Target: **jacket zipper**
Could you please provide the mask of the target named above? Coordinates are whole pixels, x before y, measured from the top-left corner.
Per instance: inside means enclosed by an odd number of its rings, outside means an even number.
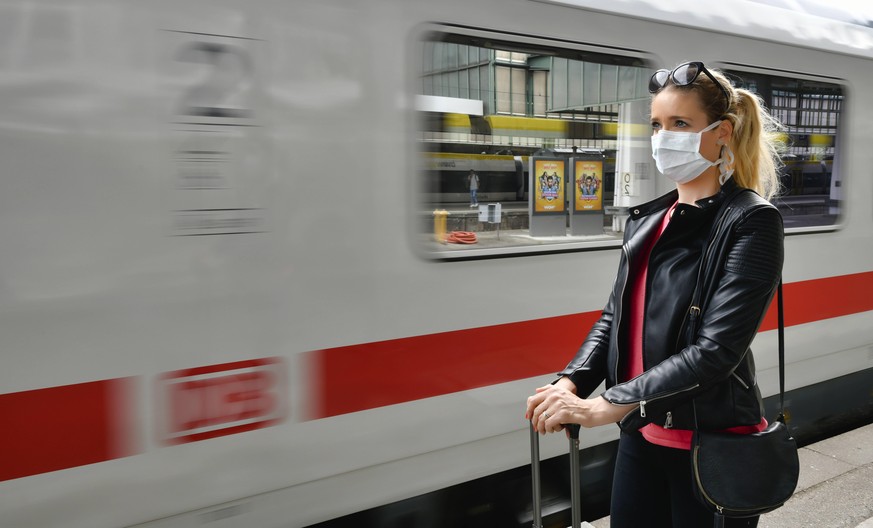
[[[701,310],[699,306],[693,305],[694,299],[691,299],[687,312],[688,316],[684,318],[677,335],[677,340],[674,349],[678,351],[680,348],[680,344],[684,336],[686,328],[690,322],[696,321],[697,317],[701,314]],[[709,241],[702,260],[701,261],[701,265],[705,264],[714,246],[715,241],[713,239]],[[721,230],[721,226],[727,214],[732,208],[732,206],[728,206],[725,211],[719,219],[717,229],[713,232],[717,232]]]
[[[688,322],[688,316],[684,317],[678,333],[677,334],[677,339],[675,344],[674,349],[677,353],[680,349],[680,343],[682,342]],[[686,313],[690,315],[692,306],[690,302]]]
[[[751,387],[735,372],[733,372],[732,375],[742,386],[743,388],[748,390]]]
[[[692,386],[667,393],[652,398],[636,401],[625,402],[609,401],[612,403],[619,405],[625,405],[635,403],[639,403],[640,407],[640,416],[644,418],[647,417],[645,407],[651,402],[676,395],[681,393],[696,389],[700,383],[696,383]],[[633,413],[629,413],[626,417],[621,420],[620,425]]]
[[[716,237],[714,236],[709,241],[700,264],[702,266],[707,263],[714,246]],[[721,232],[722,224],[726,221],[725,219],[730,211],[732,210],[732,206],[728,206],[722,214],[713,232],[715,234]],[[701,307],[692,305],[689,310],[690,315],[695,318],[701,314]],[[701,280],[703,277],[701,274]]]
[[[616,314],[614,314],[613,322],[621,325],[621,320],[622,310],[624,303],[624,295],[626,288],[629,275],[630,265],[630,257],[626,247],[623,244],[622,248],[627,264],[624,277],[623,278],[620,296],[617,303],[618,309]],[[620,363],[618,355],[616,357],[614,373],[614,379],[617,384],[619,380],[619,365]],[[616,335],[621,334],[618,331]]]

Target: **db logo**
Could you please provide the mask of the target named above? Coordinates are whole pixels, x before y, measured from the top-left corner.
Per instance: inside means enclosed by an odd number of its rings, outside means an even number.
[[[279,358],[266,358],[181,370],[163,374],[158,380],[159,412],[159,426],[161,441],[167,444],[185,443],[238,433],[274,425],[285,419],[287,406],[284,362]]]

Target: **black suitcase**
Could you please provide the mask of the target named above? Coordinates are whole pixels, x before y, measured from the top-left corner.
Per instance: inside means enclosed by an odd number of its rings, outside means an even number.
[[[569,451],[571,492],[571,528],[594,528],[591,524],[581,521],[581,492],[579,438],[580,425],[572,424],[565,426],[569,434]],[[530,430],[532,485],[533,528],[543,528],[541,504],[540,460],[539,447],[539,436],[531,423]]]

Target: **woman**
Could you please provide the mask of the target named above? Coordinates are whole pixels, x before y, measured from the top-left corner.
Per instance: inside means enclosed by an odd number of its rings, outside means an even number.
[[[650,81],[653,156],[660,172],[677,183],[675,191],[632,209],[627,224],[617,277],[608,303],[575,356],[554,384],[542,387],[528,399],[526,417],[540,433],[560,431],[567,422],[592,427],[618,422],[621,430],[611,505],[611,527],[709,527],[713,515],[693,497],[689,450],[695,420],[701,429],[750,433],[766,428],[750,345],[773,296],[780,277],[783,259],[783,227],[780,214],[766,199],[778,190],[775,131],[778,127],[751,92],[733,87],[720,72],[708,70],[698,61],[655,72]],[[689,308],[702,264],[706,279],[699,307]],[[727,526],[756,526],[758,518],[728,519]],[[693,336],[686,330],[691,315],[700,318]],[[607,390],[601,395],[587,398],[605,378]]]

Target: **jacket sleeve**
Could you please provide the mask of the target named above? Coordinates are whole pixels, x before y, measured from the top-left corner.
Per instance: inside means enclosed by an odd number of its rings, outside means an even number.
[[[646,424],[644,414],[665,412],[683,400],[707,390],[715,384],[728,378],[743,358],[757,332],[773,296],[780,277],[783,261],[783,244],[784,230],[779,212],[773,207],[758,208],[736,221],[723,258],[719,275],[704,308],[696,339],[680,351],[632,380],[614,386],[603,393],[604,398],[615,404],[641,403],[640,408],[630,413],[621,423],[622,428],[634,430]]]
[[[607,361],[613,318],[614,296],[613,292],[601,314],[600,318],[595,322],[573,359],[558,376],[567,376],[575,384],[577,396],[584,398],[592,393],[606,377]]]

